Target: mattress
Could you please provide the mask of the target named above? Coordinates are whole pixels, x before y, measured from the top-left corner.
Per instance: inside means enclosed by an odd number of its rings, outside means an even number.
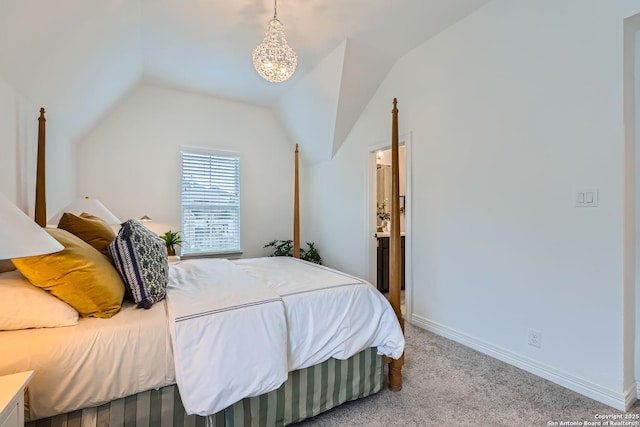
[[[136,309],[133,303],[125,302],[120,312],[110,319],[81,318],[77,326],[9,331],[0,331],[0,347],[2,354],[0,361],[0,372],[5,373],[29,370],[35,371],[25,403],[29,419],[37,419],[86,407],[96,406],[115,399],[175,383],[175,377],[172,350],[167,326],[166,307],[164,301],[147,310]]]

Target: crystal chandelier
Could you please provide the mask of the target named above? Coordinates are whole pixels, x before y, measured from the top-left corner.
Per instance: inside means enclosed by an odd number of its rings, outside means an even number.
[[[261,77],[270,82],[279,83],[287,80],[294,74],[297,64],[297,55],[287,43],[282,24],[277,18],[277,0],[274,0],[274,18],[269,22],[267,33],[261,44],[255,48],[252,55],[254,67]]]

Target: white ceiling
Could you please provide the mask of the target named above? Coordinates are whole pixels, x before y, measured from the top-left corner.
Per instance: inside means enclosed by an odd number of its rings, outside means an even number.
[[[325,141],[331,154],[346,135],[364,107],[392,65],[399,57],[491,0],[279,0],[278,17],[283,24],[289,43],[299,55],[298,70],[289,81],[279,84],[268,83],[258,76],[251,63],[251,52],[265,35],[267,23],[273,14],[273,1],[266,0],[0,0],[0,75],[31,101],[48,108],[50,116],[63,123],[70,137],[75,140],[93,127],[129,91],[142,80],[283,110],[276,104],[287,94],[291,95],[325,58],[347,41],[347,47],[341,50],[344,80],[336,82],[341,95],[326,116],[335,118],[329,127],[336,130],[332,141]],[[353,78],[353,69],[366,70],[368,63],[377,70],[365,79]],[[304,135],[295,135],[295,139],[305,139]],[[280,111],[283,118],[290,115]]]

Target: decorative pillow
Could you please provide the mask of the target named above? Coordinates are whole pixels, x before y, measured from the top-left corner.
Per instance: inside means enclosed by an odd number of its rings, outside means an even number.
[[[6,259],[8,260],[0,260],[0,273],[12,271],[15,271],[16,269],[14,265],[10,259]]]
[[[123,224],[116,238],[109,246],[109,251],[116,268],[120,273],[127,287],[127,291],[139,308],[148,308],[165,297],[169,269],[165,242],[135,219],[130,219]]]
[[[110,318],[120,310],[124,294],[124,285],[120,276],[108,259],[95,249],[74,235],[64,230],[51,228],[45,230],[65,247],[62,251],[50,254],[25,258],[13,259],[13,262],[20,272],[34,285],[48,291],[71,306],[83,316]]]
[[[78,324],[78,312],[68,305],[45,291],[34,286],[18,271],[13,271],[0,274],[0,330],[13,330],[35,328],[71,326]]]
[[[113,230],[105,221],[100,218],[83,212],[79,217],[66,211],[62,216],[58,224],[58,228],[65,230],[78,237],[96,249],[104,255],[108,257],[108,245],[114,240],[116,236]]]

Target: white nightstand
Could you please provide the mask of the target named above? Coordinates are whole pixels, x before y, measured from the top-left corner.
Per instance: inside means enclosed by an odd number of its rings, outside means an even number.
[[[0,427],[24,427],[24,390],[29,383],[33,375],[34,371],[28,371],[4,376],[0,376]]]

